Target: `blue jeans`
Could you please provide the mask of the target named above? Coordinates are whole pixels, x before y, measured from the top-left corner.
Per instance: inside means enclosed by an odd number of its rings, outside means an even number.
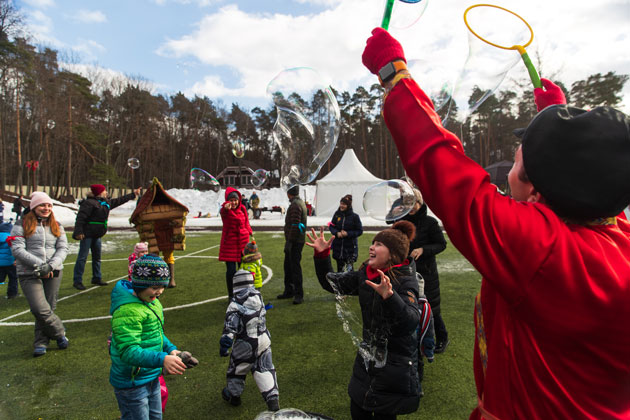
[[[124,389],[118,388],[114,388],[115,394],[121,414],[121,420],[162,420],[161,397],[159,379],[157,378],[152,381],[143,385]]]
[[[92,254],[92,282],[96,282],[101,281],[102,276],[100,267],[101,265],[101,238],[89,238],[87,237],[80,241],[79,253],[74,267],[73,284],[81,284],[87,258],[90,250]]]

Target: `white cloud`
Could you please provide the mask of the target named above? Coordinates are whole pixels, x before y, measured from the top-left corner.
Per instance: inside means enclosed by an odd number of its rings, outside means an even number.
[[[38,8],[45,8],[54,6],[55,4],[54,0],[21,0],[25,3],[33,7]]]
[[[77,11],[74,15],[72,15],[71,19],[77,22],[84,23],[102,23],[107,22],[107,18],[105,14],[99,10],[90,10],[82,9]]]
[[[78,43],[72,47],[72,50],[78,53],[83,57],[83,61],[87,61],[89,62],[97,60],[99,55],[106,51],[105,47],[97,42],[92,40],[79,39]]]

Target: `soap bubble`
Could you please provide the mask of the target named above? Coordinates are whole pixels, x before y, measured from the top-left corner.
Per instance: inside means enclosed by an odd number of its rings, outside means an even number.
[[[270,172],[264,169],[259,169],[255,171],[254,172],[251,177],[251,183],[255,186],[253,187],[259,188],[266,182]]]
[[[127,162],[128,167],[129,167],[133,170],[137,169],[140,167],[140,163],[139,159],[134,157],[135,158],[129,158]]]
[[[216,192],[220,190],[220,183],[210,174],[204,170],[199,168],[193,168],[190,172],[190,184],[192,189],[196,189],[202,191],[206,191],[211,190]]]
[[[394,3],[389,28],[390,30],[395,29],[406,29],[412,26],[421,18],[425,11],[430,0],[399,0]],[[387,0],[384,1],[383,7],[384,9]]]
[[[256,416],[255,420],[324,420],[331,420],[331,418],[327,416],[315,413],[307,412],[294,408],[285,408],[275,412],[267,411],[261,413]]]
[[[50,130],[54,129],[56,125],[55,121],[51,119],[52,120],[48,120],[47,124],[47,128]]]
[[[409,213],[415,205],[416,201],[415,195],[411,186],[406,182],[402,180],[387,180],[372,186],[365,191],[363,198],[363,206],[368,216],[378,220],[393,221],[400,219]]]
[[[314,180],[322,166],[327,161],[335,147],[340,130],[340,109],[331,89],[314,69],[303,67],[281,71],[267,86],[267,93],[276,105],[277,119],[272,133],[281,153],[282,162],[281,169],[282,175],[281,184],[284,190],[300,184],[306,184]]]
[[[482,41],[469,31],[467,31],[468,47],[468,55],[455,84],[452,96],[458,108],[458,115],[452,118],[463,122],[482,105],[499,87],[506,78],[511,70],[522,59],[517,51],[501,49],[490,45]],[[527,42],[531,35],[527,26],[519,19],[510,13],[491,7],[478,7],[469,11],[467,18],[470,27],[479,35],[488,41],[507,46],[519,45]]]
[[[232,152],[234,156],[240,159],[244,157],[245,151],[245,146],[243,141],[239,139],[232,141]]]

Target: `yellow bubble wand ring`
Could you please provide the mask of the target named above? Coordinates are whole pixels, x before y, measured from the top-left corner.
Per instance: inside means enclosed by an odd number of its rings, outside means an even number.
[[[541,88],[542,84],[540,78],[525,49],[528,46],[532,43],[534,36],[533,30],[526,20],[519,15],[505,8],[496,5],[486,4],[477,4],[467,8],[464,14],[464,22],[469,31],[480,40],[494,47],[507,50],[514,50],[518,51],[528,71],[531,80],[535,88]],[[528,42],[523,45],[519,45],[505,46],[494,43],[485,39],[474,31],[469,24],[467,19],[467,15],[470,10],[478,7],[491,7],[505,11],[513,15],[522,21],[528,28],[531,36]]]

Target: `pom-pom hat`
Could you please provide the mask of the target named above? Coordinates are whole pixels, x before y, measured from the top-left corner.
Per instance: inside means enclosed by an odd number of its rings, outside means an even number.
[[[348,194],[341,198],[340,203],[343,203],[349,207],[352,207],[352,195],[350,194]]]
[[[148,243],[146,242],[138,242],[134,247],[134,252],[135,254],[139,254],[141,252],[148,252]]]
[[[522,138],[523,164],[530,182],[559,216],[589,219],[618,215],[630,202],[630,145],[630,120],[625,114],[610,107],[597,107],[590,111],[564,105],[554,105],[546,108],[536,115],[526,129],[515,131],[516,135]]]
[[[379,242],[386,246],[389,249],[391,257],[391,261],[394,265],[402,263],[407,257],[409,252],[410,242],[414,238],[416,229],[412,223],[408,221],[399,221],[391,225],[393,226],[380,232],[374,237],[373,242]]]
[[[168,286],[170,278],[170,272],[167,264],[158,256],[154,254],[147,254],[136,260],[132,270],[131,280],[134,288],[147,288],[153,286],[160,286],[164,287]]]

